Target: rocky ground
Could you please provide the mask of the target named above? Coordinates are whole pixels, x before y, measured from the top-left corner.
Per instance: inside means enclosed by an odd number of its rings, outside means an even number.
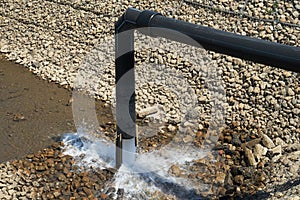
[[[76,87],[75,81],[79,74],[101,69],[104,72],[90,79],[88,91],[98,98],[110,103],[114,78],[113,63],[109,63],[113,57],[106,58],[99,54],[103,50],[109,55],[113,55],[113,44],[107,44],[104,49],[102,44],[112,38],[114,21],[130,6],[140,9],[151,9],[156,10],[166,16],[223,30],[299,47],[300,35],[300,1],[264,1],[260,0],[250,1],[155,1],[155,3],[143,2],[82,0],[84,1],[66,0],[62,1],[50,0],[21,1],[1,0],[0,9],[0,50],[7,58],[23,65],[37,75],[70,88]],[[299,116],[300,112],[300,95],[299,74],[211,52],[206,55],[218,68],[217,73],[222,79],[222,85],[226,94],[221,106],[226,106],[225,126],[214,149],[213,159],[197,160],[192,168],[189,176],[214,184],[210,190],[202,192],[201,196],[231,198],[229,197],[244,198],[297,199],[299,194],[300,134]],[[73,160],[69,157],[62,156],[58,146],[20,160],[1,164],[1,174],[0,197],[28,198],[32,195],[41,195],[41,198],[70,198],[79,196],[89,198],[108,198],[109,192],[102,190],[104,181],[112,178],[114,170],[93,170],[83,175],[69,170]],[[189,60],[173,49],[168,48],[164,45],[156,49],[149,44],[136,53],[137,67],[142,72],[143,63],[152,64],[163,64],[173,70],[167,72],[173,74],[180,73],[188,81],[183,83],[192,87],[196,96],[195,110],[197,115],[196,128],[191,123],[179,124],[183,120],[180,116],[188,112],[181,109],[177,100],[171,92],[155,83],[143,85],[137,91],[137,108],[141,119],[147,116],[147,110],[157,103],[162,105],[164,121],[171,124],[161,131],[162,135],[178,130],[187,132],[182,139],[182,143],[193,142],[197,145],[202,145],[210,124],[212,108],[209,104],[210,100],[202,80],[197,76],[205,73],[204,68],[197,69]],[[151,141],[145,139],[142,143],[145,149],[158,147],[162,139],[158,138]],[[173,166],[169,171],[177,176],[186,176],[178,166]],[[56,179],[63,187],[50,184]],[[59,164],[67,165],[61,169],[56,169]],[[107,62],[107,66],[98,63],[103,60]],[[47,161],[49,152],[54,152],[56,156],[51,155]],[[188,132],[189,127],[193,127],[196,131]],[[183,103],[189,104],[189,100],[183,99]],[[155,76],[161,72],[157,67]],[[78,185],[72,180],[78,180]],[[90,179],[86,183],[83,179]],[[182,94],[187,92],[182,89]]]
[[[108,199],[109,191],[103,191],[108,186],[103,183],[107,183],[113,176],[115,169],[110,169],[102,170],[98,169],[90,170],[84,170],[73,167],[74,161],[71,156],[63,155],[60,149],[61,145],[59,143],[55,143],[49,149],[45,149],[35,154],[26,155],[28,156],[21,160],[16,160],[1,164],[1,181],[0,188],[1,186],[0,198],[3,199]]]

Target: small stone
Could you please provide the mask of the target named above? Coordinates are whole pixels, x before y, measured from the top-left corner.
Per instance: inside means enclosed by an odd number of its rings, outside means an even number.
[[[63,181],[67,179],[66,178],[64,174],[60,173],[57,178],[59,181]]]
[[[150,107],[143,109],[138,112],[138,116],[141,118],[144,118],[150,115],[154,114],[158,112],[158,108],[157,106],[154,106]]]
[[[244,176],[242,175],[236,175],[234,178],[234,182],[239,185],[242,185],[244,180]]]
[[[231,143],[232,139],[232,136],[228,135],[224,136],[224,142],[229,143]]]
[[[170,124],[169,126],[168,124],[168,129],[171,133],[172,132],[176,131],[176,126]]]
[[[189,135],[188,135],[184,137],[183,140],[184,143],[188,143],[193,141],[193,137]]]
[[[31,159],[34,157],[34,154],[28,154],[26,157],[26,158]]]
[[[276,162],[281,159],[282,156],[281,155],[277,155],[272,157],[272,162]]]
[[[198,127],[199,130],[203,130],[204,128],[205,127],[201,124],[199,124]]]
[[[275,144],[277,145],[281,145],[282,147],[286,147],[287,145],[281,138],[277,137],[275,140]]]
[[[225,180],[226,176],[226,174],[222,172],[218,172],[217,170],[216,174],[216,178],[215,179],[217,183],[223,184]]]
[[[224,184],[225,186],[229,186],[233,185],[232,174],[229,172],[228,171],[224,180]]]
[[[78,180],[74,180],[72,184],[75,190],[76,189],[80,187],[80,182]]]
[[[37,181],[33,181],[32,184],[34,187],[39,187],[39,183]]]
[[[300,162],[296,163],[290,166],[289,169],[291,173],[296,174],[297,174],[297,173],[299,169],[300,163],[298,163]]]
[[[251,148],[257,144],[259,144],[261,142],[261,138],[257,138],[252,140],[251,140],[243,144],[242,143],[242,147],[246,147],[245,146],[249,148]]]
[[[54,191],[53,194],[55,198],[59,197],[61,193],[58,191]]]
[[[43,165],[39,166],[36,166],[35,169],[37,171],[45,171],[46,169],[47,168]]]
[[[293,13],[292,11],[292,14],[294,18],[298,18],[299,16],[299,12],[298,11],[294,11]]]
[[[32,67],[35,68],[40,68],[40,66],[41,66],[39,62],[33,61],[32,63]]]
[[[21,121],[25,120],[25,116],[24,115],[20,113],[16,113],[13,118],[13,121]]]
[[[273,154],[281,154],[282,150],[281,145],[279,145],[270,150]]]
[[[253,154],[251,150],[247,148],[245,148],[245,155],[247,159],[249,164],[252,166],[256,166],[257,163],[256,162]]]
[[[286,78],[288,78],[292,75],[290,71],[285,70],[284,69],[283,74]]]
[[[172,165],[169,170],[169,173],[175,176],[179,176],[181,173],[181,169],[176,165]]]
[[[290,96],[294,96],[295,94],[295,93],[292,88],[288,88],[287,90],[287,94]]]
[[[263,134],[262,135],[262,142],[264,146],[270,149],[275,147],[275,144],[273,142],[267,135]]]
[[[86,194],[88,196],[92,194],[92,192],[89,188],[85,187],[84,186],[83,190]]]
[[[253,91],[254,93],[258,94],[260,92],[260,88],[259,87],[255,87]]]
[[[108,197],[108,195],[104,193],[102,193],[101,195],[100,193],[100,198],[103,199],[107,199]]]

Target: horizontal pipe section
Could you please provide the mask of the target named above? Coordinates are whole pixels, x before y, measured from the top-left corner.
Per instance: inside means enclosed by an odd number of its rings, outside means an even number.
[[[128,8],[124,15],[124,20],[129,22],[137,28],[142,27],[152,27],[163,28],[158,32],[154,28],[152,33],[150,30],[152,36],[158,36],[195,46],[200,44],[205,49],[232,56],[283,69],[298,72],[300,72],[300,48],[293,46],[281,44],[260,39],[241,35],[214,29],[209,27],[194,24],[166,17],[152,11],[140,11],[132,8]],[[191,40],[186,40],[175,33],[176,31],[189,37],[199,43],[197,44],[191,42]]]
[[[177,31],[190,37],[206,49],[220,53],[240,58],[275,67],[297,72],[300,72],[300,48],[292,46],[280,44],[255,38],[253,38],[236,34],[218,30],[211,28],[193,24],[173,19],[167,18],[159,15],[155,15],[150,22],[150,27],[157,27],[169,29]],[[171,34],[166,34],[162,36],[171,39],[181,39],[177,37],[174,38]],[[185,41],[177,41],[181,43]]]

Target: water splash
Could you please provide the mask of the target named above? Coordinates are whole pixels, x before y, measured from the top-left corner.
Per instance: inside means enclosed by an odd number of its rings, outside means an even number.
[[[152,199],[156,196],[164,196],[165,199],[167,195],[169,195],[168,199],[202,199],[198,192],[207,189],[207,185],[195,184],[195,180],[184,177],[180,177],[170,173],[170,168],[175,165],[181,167],[184,173],[185,166],[186,166],[195,159],[201,159],[208,153],[187,145],[179,148],[173,144],[173,148],[168,145],[160,149],[145,153],[134,154],[128,153],[127,156],[133,158],[133,154],[135,159],[130,161],[130,165],[122,165],[115,175],[113,183],[115,188],[124,189],[124,195],[125,199]],[[72,133],[64,134],[63,141],[65,145],[64,150],[64,154],[70,155],[74,157],[77,165],[87,168],[93,167],[102,169],[107,168],[114,167],[115,163],[115,144],[104,139],[98,138],[83,132],[71,134]]]
[[[62,140],[65,146],[64,149],[64,154],[74,157],[78,166],[87,167],[99,168],[103,169],[106,168],[113,167],[115,163],[115,146],[114,144],[103,139],[96,138],[86,133],[81,132],[79,133],[69,133],[64,135]]]

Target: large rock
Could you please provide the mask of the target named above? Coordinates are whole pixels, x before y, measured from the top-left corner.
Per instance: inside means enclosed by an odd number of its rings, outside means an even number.
[[[262,160],[260,159],[267,154],[268,150],[265,146],[264,148],[261,144],[256,144],[254,148],[254,155],[258,160],[258,161]]]
[[[269,138],[266,134],[262,134],[262,142],[264,146],[270,149],[275,147],[275,146],[274,142],[270,139],[272,138]]]

